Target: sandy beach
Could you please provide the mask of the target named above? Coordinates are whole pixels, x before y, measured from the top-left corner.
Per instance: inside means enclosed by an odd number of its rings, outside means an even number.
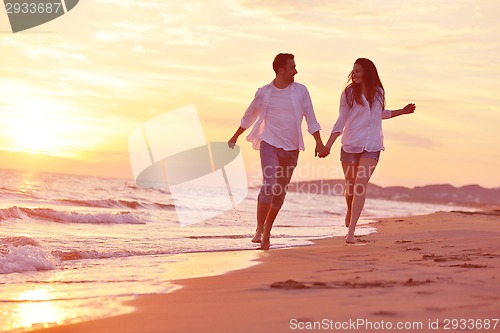
[[[187,279],[175,281],[181,288],[169,294],[140,297],[130,304],[138,309],[130,314],[41,330],[36,332],[102,332],[111,333],[142,332],[146,333],[169,332],[183,333],[200,332],[260,332],[264,333],[299,332],[493,332],[500,331],[500,209],[496,208],[483,211],[439,213],[423,216],[383,219],[372,225],[377,228],[377,233],[359,238],[356,245],[346,245],[342,238],[318,240],[311,246],[288,249],[272,249],[268,252],[250,251],[193,255],[179,267]],[[260,264],[244,269],[235,270],[222,275],[193,278],[200,265],[214,267],[214,274],[218,273],[216,268],[237,269],[234,261],[253,259]]]

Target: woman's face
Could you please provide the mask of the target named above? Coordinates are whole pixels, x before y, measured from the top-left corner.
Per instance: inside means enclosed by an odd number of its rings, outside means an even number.
[[[355,84],[359,84],[363,83],[363,77],[364,73],[363,68],[362,66],[358,64],[354,64],[353,69],[352,80]]]

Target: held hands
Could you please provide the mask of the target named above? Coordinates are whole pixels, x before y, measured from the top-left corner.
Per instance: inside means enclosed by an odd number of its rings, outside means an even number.
[[[330,154],[330,148],[326,147],[327,146],[320,144],[322,145],[316,145],[315,152],[315,157],[317,156],[320,158],[324,158]]]

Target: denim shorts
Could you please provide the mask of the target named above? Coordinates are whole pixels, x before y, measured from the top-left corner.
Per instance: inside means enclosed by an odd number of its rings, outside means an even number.
[[[359,160],[362,158],[369,158],[374,159],[378,161],[380,157],[380,151],[374,152],[369,152],[365,150],[365,151],[358,153],[351,153],[345,152],[342,148],[341,150],[340,157],[340,161],[345,163],[358,164],[359,164]]]
[[[263,184],[259,193],[258,201],[264,203],[271,203],[273,208],[280,209],[283,204],[286,193],[286,188],[290,182],[294,170],[297,165],[299,153],[299,150],[287,151],[281,148],[277,148],[264,141],[262,141],[260,145],[260,153],[263,178]]]

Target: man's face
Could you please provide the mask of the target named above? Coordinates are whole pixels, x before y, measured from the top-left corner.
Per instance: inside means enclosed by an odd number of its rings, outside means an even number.
[[[296,65],[294,59],[288,59],[283,73],[283,78],[287,81],[291,83],[292,82],[294,82],[294,75],[298,73],[296,69]]]

